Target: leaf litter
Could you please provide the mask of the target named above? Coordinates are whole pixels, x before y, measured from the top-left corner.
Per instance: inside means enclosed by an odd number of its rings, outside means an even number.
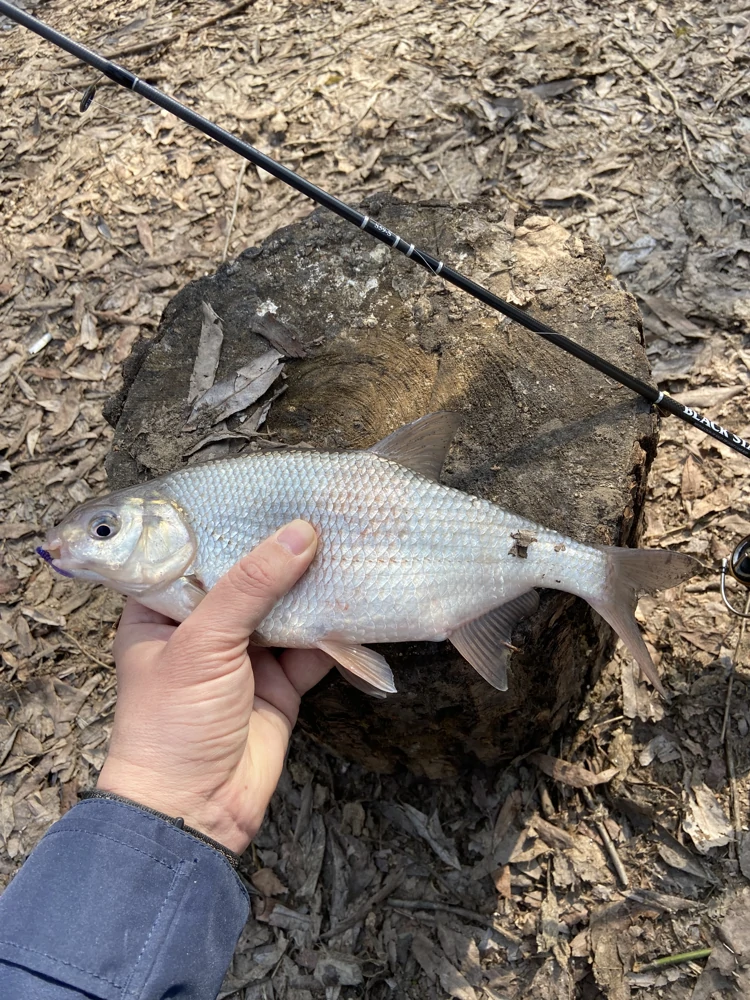
[[[235,1000],[353,996],[634,997],[702,997],[746,975],[750,691],[747,642],[721,604],[715,573],[640,604],[641,623],[657,664],[677,697],[664,706],[620,652],[593,689],[577,721],[543,755],[449,786],[410,777],[369,775],[297,737],[266,823],[244,865],[258,917],[245,927],[221,996]],[[602,243],[613,274],[638,296],[654,378],[682,401],[749,436],[750,131],[747,12],[733,3],[633,4],[484,2],[271,3],[227,4],[205,21],[187,6],[91,0],[82,39],[127,57],[128,66],[161,84],[179,81],[184,100],[350,202],[384,189],[405,200],[442,198],[458,206],[487,193],[512,214],[530,208]],[[267,175],[249,169],[169,116],[106,84],[80,114],[87,74],[37,38],[2,23],[3,125],[0,129],[0,480],[0,880],[6,882],[49,825],[94,781],[105,755],[116,694],[109,652],[121,605],[118,596],[53,579],[32,553],[42,531],[78,502],[107,488],[102,466],[112,437],[101,408],[122,386],[131,349],[150,336],[175,290],[309,212],[309,203]],[[643,544],[675,546],[715,565],[749,529],[747,470],[725,447],[674,421],[665,421],[651,472]],[[268,368],[216,380],[221,309],[214,304],[194,393],[217,392],[185,439],[199,461],[237,434],[253,449],[296,339],[267,308],[249,309],[248,330],[268,340]],[[635,973],[655,957],[708,947],[716,951],[700,981],[697,962]],[[73,23],[71,0],[54,0],[43,12],[54,23]],[[616,857],[628,876],[627,889],[617,876]]]

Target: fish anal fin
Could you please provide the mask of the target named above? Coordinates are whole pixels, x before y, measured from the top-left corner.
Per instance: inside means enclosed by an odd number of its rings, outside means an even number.
[[[437,481],[455,433],[461,419],[460,414],[444,411],[438,411],[420,418],[398,429],[368,449],[374,453],[389,459],[426,477]]]
[[[336,668],[344,679],[355,688],[360,691],[369,696],[381,699],[385,699],[387,696],[385,692],[377,688],[360,677],[345,668],[341,664],[336,664]]]
[[[540,604],[536,590],[531,590],[510,601],[459,627],[449,637],[452,644],[485,680],[498,690],[505,692],[508,688],[507,666],[511,650],[511,638],[514,627],[519,621],[535,612]]]
[[[381,697],[389,693],[395,693],[396,689],[390,667],[382,655],[364,646],[328,637],[318,641],[315,645],[334,659],[343,671],[364,683],[359,684],[352,680],[355,686],[371,694],[379,693]]]

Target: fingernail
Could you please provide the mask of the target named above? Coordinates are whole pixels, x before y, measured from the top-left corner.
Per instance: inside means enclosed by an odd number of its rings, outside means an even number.
[[[298,519],[286,525],[278,534],[276,541],[288,549],[292,554],[297,555],[301,554],[307,550],[316,538],[315,529],[306,521]]]

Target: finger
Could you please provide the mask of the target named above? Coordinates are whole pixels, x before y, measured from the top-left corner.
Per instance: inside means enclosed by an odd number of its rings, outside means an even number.
[[[144,606],[132,598],[128,598],[124,608],[116,632],[112,651],[119,671],[126,663],[128,651],[136,645],[146,642],[156,642],[161,645],[167,642],[177,627],[177,623],[167,617]]]
[[[272,657],[266,658],[253,658],[252,663],[253,669],[255,702],[254,710],[258,709],[260,702],[266,703],[283,716],[291,731],[296,721],[300,700],[299,696],[287,677],[279,661]]]
[[[172,619],[158,612],[151,610],[130,596],[126,602],[119,623],[121,627],[144,624],[167,625],[176,625],[177,623]]]
[[[281,654],[279,661],[287,677],[299,696],[301,697],[321,681],[334,665],[335,661],[327,654],[320,650],[312,649],[287,649]]]
[[[321,651],[313,649],[292,649],[284,651],[278,660],[271,654],[264,650],[253,648],[250,652],[254,678],[256,700],[260,698],[282,713],[293,727],[296,721],[301,696],[321,680],[334,664],[333,659]]]
[[[264,541],[232,567],[215,585],[204,599],[179,628],[181,639],[199,643],[202,649],[208,644],[215,652],[241,645],[245,648],[250,636],[282,596],[288,592],[302,575],[314,557],[317,541],[315,529],[305,521],[295,520]]]

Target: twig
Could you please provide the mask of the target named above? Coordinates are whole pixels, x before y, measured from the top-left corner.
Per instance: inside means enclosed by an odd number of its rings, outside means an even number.
[[[230,239],[237,213],[238,203],[242,182],[247,166],[247,161],[243,160],[240,167],[237,178],[235,193],[231,217],[228,225],[226,238],[223,250],[222,261],[226,261]]]
[[[463,203],[464,199],[460,198],[453,186],[442,165],[439,161],[435,161],[441,175],[453,198],[454,202],[459,203]]]
[[[700,141],[701,135],[682,112],[677,96],[663,78],[643,60],[633,52],[621,41],[613,37],[612,42],[623,51],[642,69],[653,78],[656,83],[669,97],[673,105],[675,115],[681,124],[681,138],[686,151],[689,164],[708,191],[712,193],[707,186],[708,177],[697,167],[687,140],[687,130],[691,132],[696,141]]]
[[[108,663],[96,657],[92,652],[88,650],[70,633],[64,629],[60,629],[59,632],[73,642],[84,655],[100,666],[108,670],[112,670],[112,662]]]
[[[493,917],[477,913],[467,909],[437,902],[422,900],[408,900],[392,899],[388,905],[393,908],[412,911],[418,910],[447,912],[459,916],[476,923],[491,927],[514,944],[520,945],[522,942],[520,938],[512,932],[504,928],[497,927]]]
[[[382,887],[349,917],[343,920],[320,936],[318,940],[325,941],[353,927],[365,919],[370,912],[378,905],[386,900],[403,882],[404,875],[403,871],[396,871],[388,877]]]
[[[709,179],[705,173],[701,171],[695,162],[689,144],[687,134],[687,130],[683,122],[681,131],[683,144],[687,154],[689,162],[697,176],[704,182],[704,187]],[[711,193],[710,189],[706,189]]]
[[[495,189],[505,196],[509,200],[516,203],[523,209],[527,211],[531,210],[533,206],[528,202],[505,187],[499,184],[494,184]]]
[[[605,809],[602,803],[595,801],[589,789],[584,787],[581,791],[586,802],[593,815],[593,819],[618,877],[623,887],[627,888],[629,884],[628,876],[614,844],[603,821],[605,817]]]
[[[510,134],[506,132],[503,145],[502,159],[500,168],[497,179],[498,183],[502,181],[504,177],[509,156],[510,144]]]
[[[635,964],[632,972],[637,973],[656,970],[682,963],[706,958],[710,956],[712,948],[704,948],[688,952],[678,953],[660,958],[652,962],[641,965]]]
[[[140,54],[158,46],[172,42],[178,39],[183,33],[188,35],[194,33],[241,12],[255,2],[255,0],[242,0],[232,7],[200,22],[192,27],[171,33],[165,36],[134,44],[117,49],[109,53],[105,58],[112,59],[122,56]],[[76,60],[63,64],[62,69],[70,69],[80,66],[80,60]]]
[[[742,839],[742,821],[737,790],[736,772],[729,717],[730,712],[734,678],[740,650],[744,637],[747,622],[748,618],[741,618],[739,634],[732,659],[731,669],[729,674],[721,737],[725,752],[725,757],[729,781],[732,810],[732,818],[734,830],[734,839],[730,846],[730,855],[736,856],[739,850]],[[745,602],[744,615],[750,613],[750,591]]]
[[[653,69],[643,60],[618,39],[612,36],[611,41],[619,48],[642,69],[653,78],[657,84],[671,99],[676,116],[682,121],[681,112],[679,102],[674,92],[657,72]]]
[[[725,742],[729,727],[728,724],[734,676],[739,652],[745,633],[747,618],[740,619],[740,627],[739,634],[732,659],[731,669],[729,675],[722,729],[721,734],[721,743]],[[745,603],[744,614],[747,615],[750,611],[750,592],[749,592]]]

